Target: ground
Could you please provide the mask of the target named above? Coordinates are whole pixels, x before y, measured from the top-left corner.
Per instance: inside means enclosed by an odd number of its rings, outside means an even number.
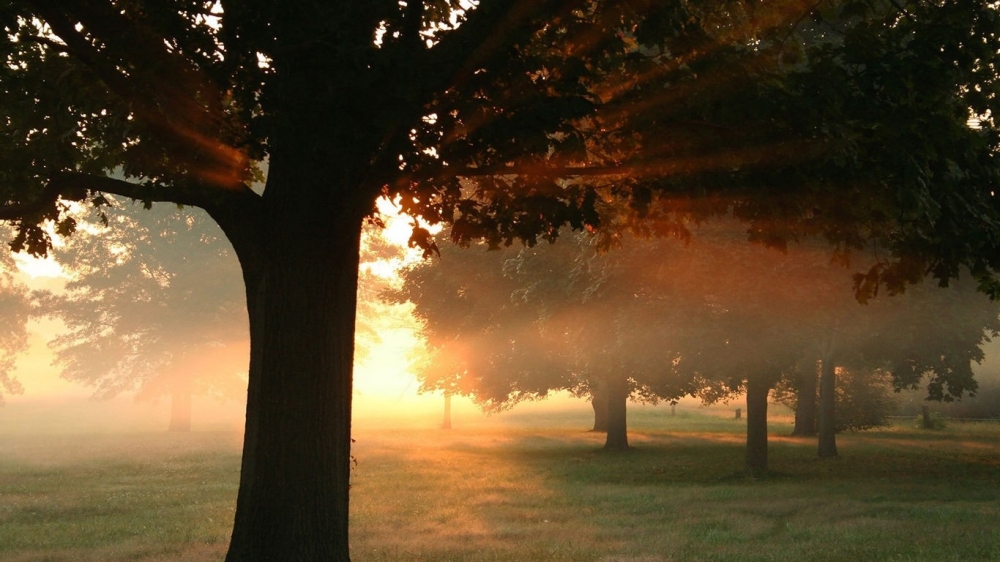
[[[630,416],[632,452],[602,453],[603,436],[587,432],[590,409],[582,402],[579,409],[494,416],[447,432],[434,428],[436,417],[426,425],[394,430],[359,424],[354,453],[359,462],[352,476],[351,551],[355,562],[401,560],[659,562],[687,560],[1000,560],[1000,424],[951,424],[941,431],[923,431],[908,419],[887,430],[839,437],[840,459],[816,459],[814,440],[783,437],[791,430],[785,417],[771,420],[771,477],[750,480],[741,473],[745,422],[732,419],[731,413],[682,408],[671,418],[668,408],[636,409]],[[0,409],[0,559],[8,561],[217,561],[225,555],[238,480],[240,435],[231,429],[219,428],[174,436],[162,431],[54,433],[54,427],[40,426],[33,435],[16,408]]]

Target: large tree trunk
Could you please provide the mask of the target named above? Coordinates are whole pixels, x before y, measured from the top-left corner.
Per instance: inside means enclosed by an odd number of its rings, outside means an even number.
[[[629,393],[627,380],[623,377],[616,377],[607,384],[607,430],[605,450],[622,451],[629,449],[627,433],[627,417],[626,406]]]
[[[173,432],[188,432],[191,430],[192,412],[192,391],[190,378],[185,377],[181,380],[176,381],[171,390],[171,417],[168,431]]]
[[[796,404],[794,423],[793,436],[813,436],[817,434],[817,396],[818,384],[817,369],[807,369],[797,377]]]
[[[348,533],[352,373],[361,218],[371,208],[359,201],[359,193],[346,192],[334,183],[339,180],[314,162],[286,161],[272,155],[262,217],[242,232],[228,232],[244,269],[250,319],[251,352],[244,448],[234,526],[226,562],[341,562],[349,560]],[[263,231],[256,244],[242,245],[239,236],[253,237],[255,228]]]
[[[834,457],[838,456],[836,441],[835,405],[836,401],[835,388],[836,367],[831,354],[827,352],[822,359],[822,372],[819,383],[818,449],[818,457]]]
[[[594,413],[594,419],[593,432],[606,432],[608,429],[608,394],[604,388],[596,388],[592,390],[591,399],[591,403]]]
[[[752,474],[764,474],[768,469],[768,446],[767,423],[768,396],[771,385],[751,378],[747,382],[746,404],[747,410],[746,469]]]
[[[442,429],[452,429],[452,418],[451,413],[452,399],[452,395],[449,393],[444,393],[444,413],[442,425]]]

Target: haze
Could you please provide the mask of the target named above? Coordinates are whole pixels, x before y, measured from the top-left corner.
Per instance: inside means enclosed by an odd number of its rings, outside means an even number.
[[[934,375],[921,372],[915,389],[893,395],[881,367],[899,359],[921,362],[920,346],[945,355],[974,354],[973,342],[997,320],[997,306],[957,285],[943,293],[927,284],[886,300],[885,294],[860,306],[851,289],[850,271],[863,266],[863,252],[849,265],[831,261],[828,250],[805,244],[782,252],[735,240],[730,222],[691,226],[691,239],[622,237],[607,253],[596,252],[597,238],[568,232],[557,244],[487,251],[483,246],[460,249],[440,239],[441,256],[423,260],[405,247],[412,225],[384,202],[387,230],[367,232],[360,287],[353,420],[355,466],[352,473],[352,549],[359,553],[457,551],[505,547],[504,533],[577,546],[567,560],[606,548],[602,542],[578,542],[580,506],[561,508],[550,475],[591,480],[579,489],[585,496],[640,474],[661,475],[674,485],[710,477],[709,487],[733,480],[726,467],[738,464],[752,410],[743,389],[780,360],[782,381],[770,380],[770,441],[782,470],[802,470],[788,459],[791,446],[814,455],[810,441],[787,436],[798,423],[790,380],[814,367],[828,330],[835,326],[840,346],[857,348],[838,372],[838,384],[893,427],[875,436],[843,434],[853,459],[871,438],[887,448],[910,423],[887,418],[918,414]],[[199,535],[174,536],[170,522],[157,536],[171,560],[218,560],[228,536],[244,422],[247,349],[245,312],[231,309],[240,295],[224,285],[239,278],[226,275],[227,250],[190,215],[162,213],[140,228],[139,241],[105,240],[109,255],[79,254],[80,270],[64,270],[55,262],[18,258],[20,280],[34,290],[36,302],[64,315],[35,318],[29,324],[29,344],[13,371],[25,388],[0,407],[0,454],[19,493],[8,496],[14,511],[31,520],[48,504],[59,522],[73,521],[85,536],[119,533],[145,542],[159,522],[136,527],[137,511],[179,522],[173,501],[197,505]],[[974,370],[981,398],[950,404],[931,403],[937,416],[990,417],[1000,403],[1000,342],[992,341]],[[609,418],[616,381],[627,383],[627,436],[634,455],[594,456],[602,443],[613,444]],[[937,453],[989,469],[995,445],[981,443],[975,433],[942,435]],[[202,324],[178,323],[177,314],[141,301],[113,307],[106,300],[120,281],[133,292],[182,299],[171,305]],[[178,253],[153,235],[161,230],[204,246],[209,258],[171,264],[173,277],[158,268]],[[685,513],[704,519],[734,509],[701,497]],[[838,406],[855,429],[868,427],[848,401]],[[104,333],[89,310],[133,335]],[[103,559],[126,559],[118,538],[114,548],[92,550]],[[663,524],[644,519],[644,544],[659,544],[653,535]],[[125,206],[116,220],[145,220],[147,212]],[[115,355],[113,362],[75,346],[80,340]],[[895,349],[898,356],[862,349],[867,340]],[[58,300],[84,287],[96,301]],[[617,510],[644,509],[642,502],[625,498]],[[68,532],[69,552],[90,551]],[[416,523],[412,509],[435,514],[430,522]],[[46,480],[70,473],[83,484]],[[691,472],[720,450],[728,456]],[[164,343],[140,349],[136,337]],[[176,378],[191,401],[178,400]],[[80,239],[94,245],[99,228]],[[884,339],[886,328],[907,337]],[[966,381],[946,378],[944,390]],[[105,512],[129,514],[117,523],[109,516]],[[653,463],[637,473],[629,463]],[[115,267],[90,269],[99,259]],[[167,329],[146,331],[146,321]],[[890,396],[888,406],[869,396]],[[93,499],[79,499],[81,486]],[[509,521],[495,529],[495,516]]]

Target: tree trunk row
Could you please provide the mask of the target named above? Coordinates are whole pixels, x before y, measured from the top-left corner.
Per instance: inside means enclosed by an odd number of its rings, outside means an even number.
[[[808,435],[818,433],[809,429],[818,426],[820,457],[836,456],[835,429],[835,363],[827,356],[822,362],[821,376],[818,382],[815,376],[804,376],[799,382],[799,398],[796,410],[796,430],[792,435]],[[745,464],[748,472],[757,475],[766,473],[768,469],[768,447],[767,426],[768,396],[773,385],[769,378],[748,378],[746,385],[746,401],[747,427]],[[623,378],[619,380],[609,380],[603,388],[593,390],[591,402],[595,417],[593,431],[607,431],[605,450],[628,450],[628,444],[626,420],[626,406],[629,392],[627,380]],[[816,400],[817,387],[819,391],[819,409]]]

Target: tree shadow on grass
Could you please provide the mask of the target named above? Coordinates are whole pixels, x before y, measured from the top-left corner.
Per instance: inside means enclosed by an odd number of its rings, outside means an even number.
[[[580,431],[522,429],[517,431],[426,433],[384,444],[374,456],[361,453],[361,472],[385,468],[385,482],[368,492],[363,484],[352,501],[359,514],[351,539],[359,554],[386,547],[406,559],[494,560],[498,559],[599,561],[611,557],[661,556],[665,559],[710,559],[711,553],[743,556],[766,543],[772,553],[787,551],[803,559],[830,545],[821,537],[835,535],[833,546],[891,524],[913,537],[926,537],[928,523],[952,525],[972,520],[975,533],[986,532],[977,517],[1000,499],[1000,472],[987,454],[967,459],[953,454],[956,447],[943,436],[940,448],[920,449],[898,442],[892,447],[873,444],[866,434],[841,436],[842,458],[818,459],[814,440],[777,437],[771,441],[771,465],[775,470],[764,478],[748,478],[743,471],[744,444],[739,433],[635,431],[629,437],[635,448],[623,453],[604,452],[602,436]],[[905,548],[908,538],[884,548]],[[935,538],[934,548],[953,547]],[[968,448],[977,455],[982,448]]]

